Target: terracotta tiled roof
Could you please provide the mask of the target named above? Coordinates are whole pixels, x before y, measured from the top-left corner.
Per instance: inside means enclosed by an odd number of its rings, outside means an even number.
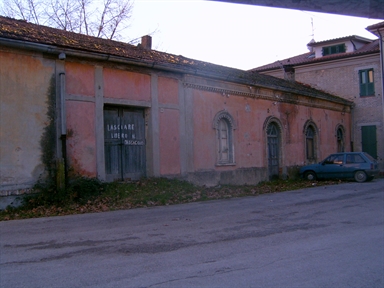
[[[376,39],[371,42],[367,43],[357,50],[353,52],[333,54],[317,58],[315,58],[315,52],[309,52],[281,60],[255,68],[254,68],[249,71],[259,72],[273,70],[281,68],[286,65],[301,65],[328,61],[358,56],[374,53],[380,53],[379,40],[380,39]],[[352,36],[347,37],[339,38],[340,39],[351,37]],[[315,42],[318,43],[322,43],[327,41],[323,41],[321,42]]]
[[[367,30],[371,30],[384,27],[384,21],[371,25],[366,28]]]
[[[309,46],[318,46],[330,43],[345,41],[357,40],[357,41],[365,43],[369,43],[373,41],[373,40],[359,36],[355,35],[350,35],[352,36],[348,36],[331,39],[315,42],[314,40],[313,42],[306,44]]]
[[[291,82],[274,77],[237,69],[227,67],[192,59],[177,55],[146,49],[125,43],[75,33],[43,26],[30,23],[23,21],[0,16],[0,45],[12,45],[8,42],[13,42],[24,45],[31,44],[33,49],[38,46],[45,45],[47,53],[57,53],[70,51],[89,52],[88,58],[99,55],[107,55],[106,59],[113,56],[133,63],[142,64],[159,69],[171,69],[176,70],[182,73],[198,75],[205,77],[209,77],[231,81],[238,83],[265,87],[291,93],[295,93],[334,101],[348,105],[353,103],[342,98],[317,90],[305,85],[295,82]]]

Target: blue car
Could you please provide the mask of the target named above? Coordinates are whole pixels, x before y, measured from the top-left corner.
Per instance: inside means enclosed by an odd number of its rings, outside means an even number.
[[[342,153],[337,153],[329,155],[326,159],[316,164],[308,165],[301,168],[299,172],[302,178],[312,181],[318,179],[345,179],[352,178],[358,182],[363,182],[372,180],[375,176],[379,174],[378,163],[372,156],[364,152],[344,152]]]

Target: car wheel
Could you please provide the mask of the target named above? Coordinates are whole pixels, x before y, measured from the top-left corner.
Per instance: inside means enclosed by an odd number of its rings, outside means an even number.
[[[366,181],[367,180],[367,176],[365,172],[363,171],[356,171],[354,177],[355,181],[361,183]]]
[[[304,178],[307,180],[312,181],[316,180],[316,176],[315,172],[311,171],[307,171],[309,172],[306,172]]]

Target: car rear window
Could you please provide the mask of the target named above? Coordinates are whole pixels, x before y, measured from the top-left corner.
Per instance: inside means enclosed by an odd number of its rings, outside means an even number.
[[[364,154],[370,161],[375,162],[375,159],[369,154],[364,152]]]

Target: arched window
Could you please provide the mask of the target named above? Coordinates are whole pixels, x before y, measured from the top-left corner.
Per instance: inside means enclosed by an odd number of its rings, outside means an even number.
[[[267,134],[268,156],[268,165],[269,175],[270,179],[277,178],[279,177],[279,162],[280,155],[279,146],[280,139],[279,141],[280,136],[279,129],[276,123],[272,122],[268,125],[267,130]]]
[[[312,126],[308,126],[306,132],[305,137],[306,135],[306,156],[307,160],[311,162],[315,160],[315,132],[313,127]]]
[[[273,116],[271,116],[266,118],[264,122],[263,129],[265,132],[267,148],[266,152],[267,158],[269,179],[271,180],[277,178],[279,178],[282,171],[281,170],[283,166],[283,154],[284,152],[282,148],[283,138],[283,130],[282,125],[279,119]]]
[[[318,130],[314,122],[310,120],[309,120],[305,123],[303,132],[305,137],[305,144],[304,142],[305,148],[305,158],[307,163],[315,163],[317,162],[317,158],[318,140],[319,142],[318,135]]]
[[[223,118],[219,120],[218,127],[218,140],[219,138],[218,145],[218,154],[219,163],[229,163],[230,161],[230,151],[229,147],[231,146],[229,134],[229,130],[230,130],[228,123],[225,119],[223,119]]]
[[[217,156],[217,164],[220,165],[234,164],[233,140],[234,120],[226,111],[222,111],[217,114],[214,120],[214,129],[216,130],[216,134],[217,142],[216,140]]]
[[[337,143],[337,152],[343,152],[345,151],[344,142],[344,130],[342,126],[338,126],[336,133]]]

